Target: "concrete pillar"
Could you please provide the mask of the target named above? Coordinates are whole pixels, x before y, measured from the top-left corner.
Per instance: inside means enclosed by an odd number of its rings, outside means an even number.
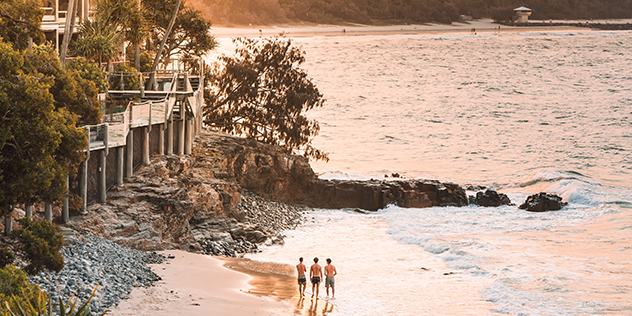
[[[171,155],[173,154],[174,132],[174,124],[173,119],[169,119],[167,122],[167,143],[166,145],[167,155]]]
[[[165,132],[166,124],[161,124],[159,127],[159,135],[158,154],[160,155],[164,155],[165,153]]]
[[[148,127],[144,127],[143,130],[143,141],[142,150],[143,164],[149,164],[150,162],[150,145],[149,147],[150,141],[150,128]]]
[[[178,147],[177,154],[181,155],[184,154],[185,136],[185,122],[186,114],[182,113],[183,115],[182,119],[178,121]]]
[[[125,178],[128,179],[133,175],[133,129],[130,129],[127,137],[126,144],[126,149],[125,174]]]
[[[5,235],[9,235],[11,233],[12,229],[12,218],[13,210],[12,207],[10,213],[6,214],[4,220],[5,218]]]
[[[48,202],[45,202],[44,206],[45,216],[45,220],[52,222],[53,219],[52,214],[52,204]]]
[[[184,154],[189,155],[191,154],[192,144],[193,127],[192,122],[193,124],[193,120],[191,118],[187,118],[184,122],[185,128],[185,143]]]
[[[98,203],[106,203],[106,157],[107,157],[104,150],[99,151],[99,152],[99,165],[97,185],[97,199]]]
[[[89,152],[88,150],[85,160],[81,164],[80,179],[80,196],[82,200],[81,212],[83,213],[87,212],[88,194],[88,170]]]
[[[116,185],[118,186],[122,186],[124,181],[125,159],[125,148],[122,146],[120,146],[116,148],[117,160],[116,181]]]
[[[69,221],[69,198],[70,197],[66,196],[63,198],[62,215],[62,222],[64,223],[68,223]],[[69,191],[69,178],[70,177],[66,176],[66,187],[68,193]]]
[[[24,207],[25,209],[25,214],[26,212],[25,216],[30,217],[34,216],[32,215],[32,211],[33,209],[32,204],[28,203],[26,203]]]

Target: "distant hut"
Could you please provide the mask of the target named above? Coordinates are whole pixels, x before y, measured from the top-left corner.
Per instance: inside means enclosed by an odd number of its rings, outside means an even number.
[[[515,22],[518,23],[527,23],[528,21],[528,17],[532,14],[532,10],[528,8],[524,7],[518,7],[520,8],[516,8],[513,10],[515,13]]]

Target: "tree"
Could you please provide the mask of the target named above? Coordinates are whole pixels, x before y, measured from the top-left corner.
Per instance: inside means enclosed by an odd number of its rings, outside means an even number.
[[[104,20],[98,16],[92,19],[86,19],[79,28],[79,35],[71,47],[71,53],[76,56],[82,56],[97,63],[101,66],[103,62],[108,62],[117,57],[119,51],[119,47],[121,43],[121,38],[116,30],[116,26],[109,24]]]
[[[40,26],[44,12],[41,8],[41,4],[39,1],[27,0],[0,0],[0,37],[7,42],[12,43],[14,49],[20,50],[28,47],[29,36],[36,43],[40,43],[44,40],[44,36]]]
[[[210,33],[211,23],[203,17],[201,12],[183,4],[179,6],[177,15],[171,31],[167,37],[164,50],[160,57],[166,62],[172,55],[181,55],[187,57],[201,57],[217,46],[217,41]],[[150,49],[157,53],[159,44],[164,37],[173,16],[173,10],[176,6],[177,0],[169,0],[165,1],[157,0],[143,0],[143,5],[147,13],[148,20],[156,27],[152,30]]]
[[[318,122],[306,118],[305,111],[322,106],[325,100],[305,71],[298,67],[305,61],[304,51],[291,45],[291,40],[280,37],[259,39],[238,38],[233,40],[238,46],[235,57],[221,56],[220,61],[223,65],[216,65],[211,74],[207,79],[212,87],[205,92],[204,122],[214,129],[233,134],[284,147],[288,153],[300,154],[318,160],[328,160],[327,154],[313,147],[310,142],[319,132]]]
[[[0,216],[10,213],[12,205],[45,201],[58,204],[67,194],[65,177],[73,174],[85,156],[83,150],[88,146],[85,132],[76,128],[77,117],[64,107],[56,108],[53,94],[49,91],[54,83],[54,79],[38,71],[34,64],[25,61],[34,59],[29,57],[37,47],[22,52],[14,51],[7,43],[0,43]],[[41,68],[51,65],[59,68],[59,61],[55,55],[43,55]]]
[[[82,124],[97,124],[101,122],[101,115],[100,104],[98,98],[98,90],[95,83],[90,80],[82,78],[79,72],[71,66],[67,69],[63,69],[52,47],[43,45],[37,45],[30,49],[24,52],[25,58],[24,63],[30,73],[40,73],[54,80],[49,91],[53,95],[55,108],[65,108],[69,111],[79,116],[79,122]]]

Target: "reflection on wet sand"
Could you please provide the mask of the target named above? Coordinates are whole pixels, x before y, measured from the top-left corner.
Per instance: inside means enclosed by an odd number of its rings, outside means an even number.
[[[318,316],[324,316],[328,313],[332,313],[334,310],[334,305],[329,303],[329,301],[325,300],[323,305],[319,310],[319,302],[324,301],[318,298],[311,298],[310,306],[306,314],[301,313],[304,311],[303,305],[304,297],[301,297],[297,305],[297,310],[294,315]]]
[[[251,288],[247,293],[262,297],[268,297],[277,301],[286,302],[293,307],[293,315],[297,316],[301,315],[310,316],[324,316],[335,311],[335,305],[324,299],[312,296],[306,293],[306,297],[298,295],[298,288],[297,279],[294,266],[287,264],[282,264],[270,262],[263,262],[241,258],[221,258],[225,262],[224,266],[230,269],[244,273],[254,278],[248,282]]]

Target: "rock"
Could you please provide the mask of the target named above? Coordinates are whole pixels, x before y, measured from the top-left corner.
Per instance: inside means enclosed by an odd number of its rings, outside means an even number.
[[[497,207],[503,205],[510,205],[511,201],[506,194],[498,193],[494,188],[490,188],[485,191],[477,192],[475,197],[470,196],[469,200],[471,204],[488,207]]]
[[[531,196],[529,196],[523,204],[519,206],[520,209],[524,209],[531,212],[543,212],[548,211],[559,210],[568,204],[567,202],[563,202],[561,197],[554,194],[549,194],[545,192],[541,192]]]

